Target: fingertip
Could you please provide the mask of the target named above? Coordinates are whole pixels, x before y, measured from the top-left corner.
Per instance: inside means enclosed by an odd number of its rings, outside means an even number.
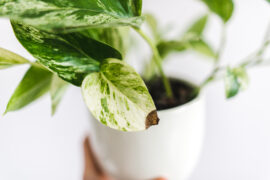
[[[158,178],[152,179],[155,180],[168,180],[165,178],[160,177]]]

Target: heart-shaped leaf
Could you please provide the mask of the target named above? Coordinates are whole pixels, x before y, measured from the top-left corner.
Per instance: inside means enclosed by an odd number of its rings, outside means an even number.
[[[52,73],[44,69],[38,67],[32,66],[26,73],[23,78],[22,80],[16,89],[8,103],[6,110],[6,113],[12,111],[18,110],[24,107],[37,99],[49,91],[51,81]]]
[[[141,0],[75,0],[77,1],[72,0],[5,0],[0,2],[0,16],[8,17],[13,20],[36,27],[43,30],[58,32],[65,32],[76,31],[82,29],[102,27],[111,27],[127,25],[138,26],[142,23],[143,18],[141,16],[140,18],[142,2]]]
[[[141,77],[135,72],[133,68],[128,65],[124,62],[116,59],[108,59],[102,62],[100,72],[92,73],[85,78],[82,85],[82,90],[85,101],[89,109],[96,118],[102,123],[112,128],[124,131],[137,131],[144,130],[150,126],[158,123],[158,119],[154,103]]]
[[[14,53],[5,49],[1,48],[0,49],[0,69],[2,69],[10,67],[14,65],[29,63],[30,63],[29,61],[21,56]]]
[[[240,90],[245,90],[247,87],[249,80],[248,81],[248,76],[245,69],[242,67],[238,67],[236,68],[227,68],[227,71],[225,79],[226,95],[227,98],[231,98],[235,96],[239,93]]]
[[[99,71],[99,65],[101,60],[112,57],[121,59],[121,54],[116,50],[108,45],[95,40],[88,37],[79,32],[75,33],[63,34],[54,34],[41,31],[31,26],[28,26],[12,22],[12,25],[16,36],[21,43],[39,62],[58,74],[63,79],[76,85],[80,86],[85,76],[89,73]]]
[[[234,8],[234,4],[232,0],[202,0],[208,7],[211,11],[215,13],[226,23],[231,17],[233,13]]]

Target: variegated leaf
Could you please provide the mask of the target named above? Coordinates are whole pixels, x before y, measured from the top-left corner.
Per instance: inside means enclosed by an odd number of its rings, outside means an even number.
[[[82,29],[102,27],[111,27],[127,25],[138,26],[142,23],[143,18],[140,17],[142,4],[141,0],[75,0],[77,1],[71,0],[2,0],[0,3],[0,15],[38,28],[46,31],[65,32],[76,31]]]
[[[137,131],[144,130],[150,126],[158,123],[158,119],[154,103],[141,77],[135,72],[133,68],[128,65],[124,62],[116,59],[106,59],[101,65],[100,72],[92,73],[85,78],[82,85],[82,90],[85,101],[89,109],[96,118],[102,123],[112,128],[124,131]]]
[[[78,86],[80,86],[85,76],[89,73],[99,71],[99,65],[101,60],[112,57],[121,59],[121,54],[115,49],[105,44],[90,38],[84,35],[79,32],[75,33],[63,34],[54,34],[41,31],[31,26],[24,25],[13,22],[12,25],[16,36],[21,43],[39,62],[58,74],[61,78]]]
[[[21,56],[14,53],[5,49],[1,48],[0,49],[0,69],[2,69],[10,67],[14,65],[29,63],[29,61]]]
[[[247,88],[249,80],[248,76],[245,69],[243,67],[231,68],[228,67],[227,70],[225,80],[226,96],[227,98],[231,98],[235,96],[239,93],[240,90],[244,90]]]

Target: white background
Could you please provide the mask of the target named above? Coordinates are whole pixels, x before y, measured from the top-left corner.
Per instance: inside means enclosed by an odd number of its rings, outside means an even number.
[[[207,96],[207,115],[205,140],[200,160],[190,180],[270,180],[270,174],[270,67],[261,67],[250,70],[250,88],[232,100],[226,101],[224,97],[223,82],[214,83],[207,87],[204,92]],[[89,131],[88,115],[81,96],[79,88],[71,87],[66,94],[56,115],[52,118],[50,114],[50,100],[47,96],[20,111],[8,114],[4,117],[0,116],[0,180],[6,180],[63,180],[77,180],[81,179],[83,168],[82,139]],[[222,60],[222,64],[235,64],[259,47],[264,37],[264,33],[270,18],[270,5],[263,0],[236,0],[235,13],[227,28],[228,39],[226,48]],[[144,0],[144,10],[155,13],[164,29],[169,29],[171,34],[184,31],[190,20],[203,15],[206,9],[199,1],[183,0]],[[209,71],[209,65],[203,61],[202,57],[190,52],[170,57],[165,67],[166,72],[179,72],[186,76],[193,76],[197,79],[202,79]],[[26,70],[27,65],[0,71],[0,113],[4,111],[6,103]],[[0,46],[13,51],[29,59],[33,59],[19,44],[14,36],[8,21],[0,19]],[[218,18],[212,16],[207,31],[207,38],[215,48],[219,44],[220,22]],[[135,60],[144,58],[138,52],[130,59],[135,59],[131,64],[138,68],[141,68]]]

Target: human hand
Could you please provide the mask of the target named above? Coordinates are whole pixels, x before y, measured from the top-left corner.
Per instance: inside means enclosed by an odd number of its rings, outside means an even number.
[[[84,151],[85,165],[84,176],[83,180],[113,180],[113,179],[109,177],[100,165],[98,161],[94,155],[89,139],[90,138],[85,138],[84,143]],[[160,178],[162,177],[153,179],[154,180],[167,180],[164,178]]]

